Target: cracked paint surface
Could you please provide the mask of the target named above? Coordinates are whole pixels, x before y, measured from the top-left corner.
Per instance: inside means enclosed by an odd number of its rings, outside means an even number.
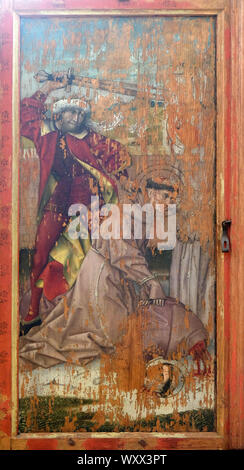
[[[176,273],[183,272],[183,258],[188,259],[189,266],[185,268],[184,279],[177,274],[178,283],[173,295],[186,305],[194,305],[210,336],[209,348],[211,355],[206,376],[196,377],[196,367],[189,358],[171,357],[179,363],[184,375],[184,385],[177,395],[159,399],[143,389],[146,371],[140,343],[143,326],[138,318],[133,317],[123,341],[112,356],[101,355],[101,360],[80,368],[82,380],[78,378],[77,367],[70,364],[49,369],[20,370],[20,398],[31,397],[32,406],[24,426],[30,433],[37,424],[33,418],[38,411],[39,396],[50,396],[48,411],[51,415],[55,397],[76,397],[94,401],[87,404],[79,403],[79,412],[91,413],[91,428],[94,432],[109,424],[115,431],[123,426],[127,429],[160,431],[163,425],[158,417],[154,423],[155,416],[170,415],[169,431],[197,430],[195,422],[189,414],[183,422],[179,413],[198,410],[215,410],[214,348],[215,332],[215,304],[214,300],[215,268],[214,218],[215,212],[215,26],[213,18],[166,17],[154,18],[112,18],[22,19],[21,28],[21,97],[29,96],[39,88],[32,76],[41,69],[53,72],[73,67],[76,73],[89,79],[88,85],[75,89],[75,93],[89,100],[92,118],[99,132],[124,144],[132,157],[131,181],[140,185],[145,175],[167,164],[175,165],[182,174],[179,206],[177,216],[177,234],[179,255],[175,259]],[[30,141],[22,143],[20,170],[21,185],[20,234],[20,246],[23,259],[20,288],[20,295],[28,288],[28,269],[34,247],[39,176],[38,154]],[[198,299],[190,294],[192,272],[200,273],[194,263],[204,263],[208,263],[206,293]],[[62,420],[61,432],[77,431],[77,413],[71,410]],[[151,256],[150,260],[152,268],[159,271],[168,281],[170,268],[164,272],[161,259]],[[136,90],[136,95],[125,95],[121,93],[126,85]],[[202,253],[197,259],[193,253],[193,249]],[[87,430],[85,419],[79,430]],[[56,99],[62,96],[56,92]],[[186,313],[185,324],[189,321]],[[204,425],[198,429],[205,431]]]

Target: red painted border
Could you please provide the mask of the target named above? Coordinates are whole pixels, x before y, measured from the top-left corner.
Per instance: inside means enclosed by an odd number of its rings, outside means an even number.
[[[144,9],[149,9],[153,10],[162,9],[168,9],[172,10],[177,9],[195,9],[200,1],[182,0],[108,0],[104,1],[96,0],[37,0],[30,2],[23,0],[14,0],[14,6],[15,10],[51,10],[55,9],[92,10],[107,10],[111,9],[122,10],[127,10],[131,9],[135,10]],[[211,10],[211,5],[209,5],[209,6]]]
[[[244,305],[243,296],[244,286],[244,189],[240,179],[244,174],[244,157],[243,153],[244,143],[244,119],[243,115],[244,103],[243,81],[244,61],[244,5],[242,0],[230,0],[231,9],[230,28],[226,28],[225,33],[226,86],[224,99],[226,104],[225,113],[225,216],[232,219],[232,254],[225,256],[225,326],[224,330],[227,355],[225,382],[225,406],[228,411],[225,426],[226,448],[244,448]],[[0,175],[0,376],[0,449],[8,449],[11,445],[11,298],[12,261],[11,252],[12,179],[12,66],[12,35],[13,11],[19,10],[23,11],[56,10],[62,9],[101,10],[112,9],[124,11],[128,10],[189,9],[198,9],[205,3],[205,9],[215,9],[224,4],[228,5],[228,0],[211,0],[211,2],[200,0],[183,1],[177,0],[132,0],[128,1],[110,0],[51,0],[15,0],[13,9],[11,0],[2,0],[0,14],[1,25],[0,36]],[[112,444],[107,438],[98,439],[86,438],[87,448],[121,448],[122,442],[115,437]],[[41,439],[28,438],[28,449],[46,448],[47,442],[50,449],[58,448],[58,439]],[[157,447],[174,448],[176,439],[157,439]],[[125,439],[123,446],[127,448]],[[183,440],[179,439],[179,447]]]
[[[231,204],[230,195],[231,179],[230,181],[231,173],[231,140],[232,142],[231,130],[229,124],[231,117],[231,67],[231,35],[230,26],[224,30],[224,46],[226,67],[225,71],[226,75],[225,100],[226,104],[225,117],[225,171],[224,178],[225,196],[224,194],[225,205],[224,216],[225,220],[231,220]],[[224,310],[225,314],[224,335],[228,345],[230,339],[230,329],[231,325],[230,308],[230,290],[226,288],[224,290]],[[232,253],[226,253],[224,261],[224,280],[225,286],[229,286],[231,273],[230,269],[231,257]],[[228,435],[230,431],[229,415],[227,411],[226,415],[225,428],[226,435]],[[229,377],[226,375],[226,380],[224,385],[225,389],[225,396],[227,397],[229,393]],[[227,363],[230,361],[228,356],[229,352],[226,347],[225,352],[227,356]]]
[[[11,167],[12,161],[12,59],[12,14],[5,1],[5,9],[0,14],[1,21],[0,44],[0,154],[0,448],[4,448],[8,447],[11,433],[11,274],[11,264],[12,260],[11,255],[11,218],[12,210],[11,206],[12,194],[11,196],[12,188],[11,182],[12,178],[12,171]]]
[[[230,53],[232,62],[231,67],[232,71],[230,85],[232,115],[228,119],[230,138],[231,163],[230,167],[231,175],[226,179],[230,181],[230,214],[232,221],[232,231],[231,235],[232,245],[232,255],[230,261],[230,280],[229,284],[230,298],[230,322],[228,326],[229,361],[228,386],[228,400],[229,416],[228,427],[230,448],[239,448],[244,449],[244,302],[243,298],[244,288],[244,187],[243,183],[244,171],[244,116],[243,112],[244,106],[244,2],[240,0],[231,0],[231,46]]]

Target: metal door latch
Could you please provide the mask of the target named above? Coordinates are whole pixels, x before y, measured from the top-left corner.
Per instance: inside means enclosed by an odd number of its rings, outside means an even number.
[[[230,226],[232,221],[230,220],[226,220],[222,222],[222,233],[221,242],[222,252],[229,252],[230,250],[230,241],[228,233],[228,230]]]

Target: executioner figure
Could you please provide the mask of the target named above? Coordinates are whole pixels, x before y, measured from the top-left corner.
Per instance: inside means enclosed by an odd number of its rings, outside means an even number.
[[[65,88],[68,83],[68,76],[62,73],[54,73],[51,80],[47,80],[33,96],[23,99],[21,106],[21,135],[33,141],[35,145],[40,161],[40,172],[38,226],[31,272],[31,299],[28,313],[22,322],[22,330],[25,334],[31,327],[40,323],[39,306],[42,292],[49,300],[65,292],[73,285],[82,262],[90,246],[88,240],[83,240],[79,243],[70,240],[67,232],[68,210],[71,205],[77,203],[86,205],[88,209],[91,201],[91,195],[98,195],[101,204],[116,202],[117,196],[116,180],[122,175],[127,177],[126,167],[129,165],[130,159],[126,149],[118,142],[103,136],[91,130],[87,124],[90,111],[86,101],[79,99],[65,99],[54,102],[51,110],[52,118],[47,120],[45,114],[46,110],[45,101],[50,93],[59,88]]]

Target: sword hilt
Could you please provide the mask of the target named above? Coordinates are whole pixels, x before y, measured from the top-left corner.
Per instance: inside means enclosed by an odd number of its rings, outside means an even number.
[[[62,82],[64,77],[65,76],[57,77],[53,77],[55,76],[51,73],[49,73],[44,70],[40,70],[34,77],[39,83],[43,83],[47,81],[51,81]],[[75,76],[73,72],[73,68],[69,68],[67,74],[67,85],[70,86],[71,86]]]

